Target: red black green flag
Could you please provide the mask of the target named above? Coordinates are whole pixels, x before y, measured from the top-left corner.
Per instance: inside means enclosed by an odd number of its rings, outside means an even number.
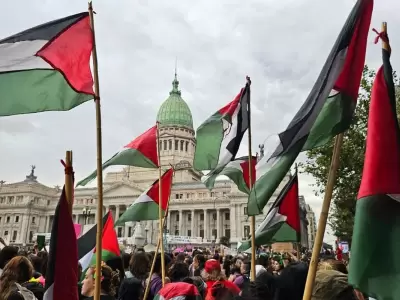
[[[383,64],[378,71],[372,87],[368,124],[367,140],[363,174],[358,196],[353,234],[349,272],[349,283],[361,291],[374,298],[383,300],[400,299],[400,261],[399,257],[400,239],[400,138],[399,125],[396,112],[396,102],[393,72],[390,62],[390,45],[382,50]]]

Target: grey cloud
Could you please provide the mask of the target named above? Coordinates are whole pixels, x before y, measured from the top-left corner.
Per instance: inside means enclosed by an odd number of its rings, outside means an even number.
[[[282,1],[268,0],[224,0],[216,2],[209,0],[196,2],[172,0],[168,1],[121,0],[117,2],[94,1],[101,90],[103,125],[103,158],[107,158],[136,136],[154,124],[158,108],[168,96],[174,71],[175,58],[178,57],[178,75],[183,97],[190,106],[196,126],[233,98],[244,84],[246,74],[252,77],[253,129],[253,149],[269,135],[283,130],[306,98],[351,8],[355,1],[286,0]],[[71,111],[64,113],[46,113],[0,119],[0,137],[2,144],[0,151],[0,178],[7,181],[22,180],[32,163],[36,164],[39,179],[48,185],[59,184],[63,181],[63,173],[58,163],[68,148],[73,150],[77,176],[81,177],[92,171],[96,166],[95,113],[93,102],[89,102]],[[87,9],[86,4],[79,0],[48,0],[42,5],[26,0],[15,0],[7,4],[0,12],[0,38],[44,22]],[[400,4],[397,0],[376,1],[372,26],[379,29],[382,19],[388,22],[392,40],[393,55],[392,62],[395,69],[399,66],[400,60],[396,50],[400,49],[400,42],[395,33],[400,24],[397,14]],[[374,36],[371,32],[368,44],[367,63],[376,68],[380,63],[380,46],[372,44]],[[313,200],[312,192],[304,186],[307,196],[317,209],[319,199]],[[35,125],[28,130],[30,123]]]

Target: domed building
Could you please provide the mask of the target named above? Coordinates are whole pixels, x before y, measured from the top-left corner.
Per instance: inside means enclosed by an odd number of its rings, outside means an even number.
[[[171,193],[167,222],[168,246],[186,244],[209,246],[226,236],[233,247],[242,240],[247,239],[250,233],[250,220],[247,215],[247,196],[238,190],[230,180],[217,181],[213,190],[209,191],[201,182],[202,173],[194,170],[192,166],[196,143],[192,114],[179,89],[179,83],[176,73],[169,96],[161,105],[156,118],[160,125],[160,151],[162,167],[166,169],[173,165],[176,170]],[[0,185],[0,236],[16,244],[30,244],[34,235],[38,233],[50,233],[56,204],[60,194],[60,189],[48,187],[38,182],[32,172],[25,181]],[[115,220],[133,203],[136,198],[158,178],[158,170],[127,166],[120,171],[105,173],[103,202],[105,211],[110,209]],[[79,223],[85,228],[91,227],[95,222],[97,187],[92,187],[76,188],[73,215],[75,223]],[[140,226],[144,234],[145,243],[157,244],[158,234],[158,221],[141,221]],[[118,237],[129,244],[137,222],[132,222],[116,228]],[[265,216],[261,215],[256,217],[256,224],[261,223]]]

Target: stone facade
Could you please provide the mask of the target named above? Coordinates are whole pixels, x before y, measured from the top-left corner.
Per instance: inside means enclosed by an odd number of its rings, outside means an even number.
[[[309,244],[308,248],[311,249],[312,249],[314,244],[316,233],[317,228],[316,223],[316,219],[315,214],[311,207],[307,203],[306,207],[308,224],[308,244]]]
[[[250,220],[247,214],[247,196],[241,192],[228,180],[217,181],[213,190],[209,191],[201,182],[202,173],[194,170],[192,165],[196,144],[195,133],[192,123],[191,114],[178,89],[178,82],[175,76],[170,96],[164,103],[157,119],[161,123],[159,144],[162,168],[166,170],[172,165],[176,168],[170,199],[167,229],[170,235],[200,237],[203,244],[218,242],[221,237],[228,237],[233,247],[238,242],[248,238],[250,233]],[[38,182],[33,169],[25,181],[8,184],[0,183],[0,234],[4,239],[16,244],[30,244],[35,233],[50,233],[54,212],[61,192],[59,187],[48,187]],[[133,167],[125,167],[121,171],[107,173],[104,180],[103,213],[110,210],[115,220],[132,204],[134,200],[158,178],[158,170]],[[76,188],[73,212],[74,222],[83,225],[94,224],[96,219],[97,195],[96,187]],[[141,226],[145,231],[146,242],[155,244],[159,235],[157,221],[142,221]],[[136,224],[132,222],[116,229],[118,237],[127,239],[132,236]],[[255,218],[257,227],[266,215],[260,215]],[[289,180],[288,175],[281,184],[282,187]],[[268,212],[269,206],[265,206],[264,213]],[[272,203],[276,195],[269,201]]]

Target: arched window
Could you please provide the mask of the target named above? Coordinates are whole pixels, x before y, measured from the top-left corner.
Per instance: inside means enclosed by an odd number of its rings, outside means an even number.
[[[168,141],[164,140],[164,150],[167,150],[167,142]]]
[[[186,141],[185,146],[185,151],[188,152],[189,143],[190,142]]]
[[[172,140],[169,140],[169,150],[172,150]]]
[[[177,140],[175,140],[175,150],[178,150],[179,145],[179,141]]]
[[[182,139],[180,142],[180,150],[183,151],[184,149],[184,142]]]
[[[162,148],[162,141],[160,141],[159,144],[159,149],[161,152]]]

